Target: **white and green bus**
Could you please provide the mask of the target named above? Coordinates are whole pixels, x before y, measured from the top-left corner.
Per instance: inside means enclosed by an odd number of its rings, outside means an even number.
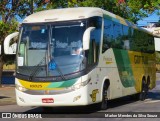
[[[42,106],[46,107],[63,106],[73,106],[86,105],[98,103],[101,109],[107,109],[107,100],[115,99],[121,97],[139,93],[140,100],[144,100],[149,89],[154,88],[156,83],[155,50],[154,36],[150,33],[138,27],[124,19],[107,11],[98,8],[88,7],[79,8],[71,8],[48,10],[35,13],[29,16],[23,21],[19,35],[19,40],[17,44],[17,59],[15,79],[17,104],[21,106]],[[79,51],[76,53],[72,52]]]

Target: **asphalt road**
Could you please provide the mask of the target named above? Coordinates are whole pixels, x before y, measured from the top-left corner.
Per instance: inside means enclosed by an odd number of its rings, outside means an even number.
[[[43,114],[42,116],[47,118],[47,120],[54,121],[63,121],[61,120],[69,121],[73,120],[77,121],[82,120],[87,121],[92,119],[92,121],[100,121],[104,120],[115,121],[126,121],[130,120],[130,121],[134,120],[147,121],[152,121],[150,120],[159,121],[160,119],[160,118],[114,118],[105,118],[105,114],[109,114],[111,113],[115,114],[120,113],[125,113],[125,114],[133,112],[133,113],[140,112],[140,113],[145,112],[157,114],[154,112],[159,112],[159,116],[160,114],[160,78],[157,78],[157,85],[154,89],[149,92],[148,97],[145,101],[133,100],[132,97],[127,97],[110,101],[109,102],[109,107],[107,110],[103,111],[98,110],[93,107],[95,106],[76,107],[63,107],[49,108],[49,111],[45,112],[42,107],[22,107],[15,105],[10,105],[0,106],[0,112],[17,112],[27,114],[33,114],[31,113],[38,114]],[[22,120],[24,121],[29,119],[23,119],[19,118],[21,119],[10,119],[12,120],[16,120],[20,121]],[[41,118],[35,120],[39,121],[44,121],[44,119],[39,119]],[[1,120],[6,120],[4,119],[0,119]],[[30,119],[33,120],[35,119]]]

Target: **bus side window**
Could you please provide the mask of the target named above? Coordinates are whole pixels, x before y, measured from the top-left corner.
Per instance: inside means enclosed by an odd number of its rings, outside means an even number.
[[[122,38],[123,45],[123,49],[128,50],[130,50],[131,49],[130,44],[131,46],[132,32],[131,28],[125,25],[122,25],[122,29],[123,33]]]
[[[111,47],[112,40],[113,36],[113,24],[111,20],[105,19],[104,20],[104,29],[103,38],[102,49],[102,53],[103,53],[108,49]]]
[[[123,40],[122,38],[123,38],[122,34],[123,36],[122,31],[122,25],[121,24],[114,21],[113,24],[113,33],[112,46],[111,44],[112,48],[123,49],[123,43],[124,45]]]

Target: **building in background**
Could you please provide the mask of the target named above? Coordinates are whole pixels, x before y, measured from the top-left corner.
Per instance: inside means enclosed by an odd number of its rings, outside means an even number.
[[[154,34],[158,35],[159,37],[160,35],[160,22],[151,22],[146,26],[140,26],[143,28],[153,33]]]
[[[153,33],[154,34],[159,36],[160,37],[160,18],[159,21],[155,22],[148,22],[148,24],[144,26],[140,26],[143,28]],[[160,38],[156,38],[155,39],[155,43],[156,57],[156,67],[157,71],[160,71]]]

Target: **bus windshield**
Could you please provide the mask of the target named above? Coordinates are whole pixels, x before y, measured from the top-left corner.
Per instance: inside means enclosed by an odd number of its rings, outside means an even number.
[[[86,28],[85,22],[77,21],[78,22],[74,22],[46,24],[41,24],[37,25],[31,24],[26,24],[22,25],[22,27],[19,45],[18,49],[17,60],[17,73],[27,76],[32,77],[45,77],[60,76],[64,75],[71,74],[82,71],[85,68],[84,59],[85,58],[82,49],[82,42],[83,34]]]

